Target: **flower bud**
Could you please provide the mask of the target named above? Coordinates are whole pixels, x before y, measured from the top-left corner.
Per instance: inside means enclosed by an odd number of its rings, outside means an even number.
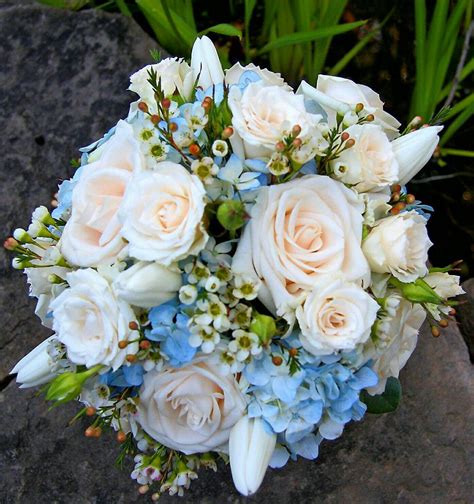
[[[233,135],[234,131],[232,127],[229,126],[223,129],[221,137],[224,139],[227,139],[231,137]]]
[[[226,200],[218,206],[217,214],[217,218],[220,224],[226,229],[230,231],[234,231],[238,229],[244,225],[246,216],[247,216],[244,205],[241,201],[233,200]]]
[[[13,234],[13,238],[19,242],[22,243],[33,243],[33,239],[32,238],[25,230],[21,228],[18,228],[14,230]]]
[[[231,431],[229,441],[229,454],[231,470],[234,483],[236,488],[242,495],[247,496],[256,492],[260,486],[262,482],[270,460],[276,445],[276,435],[268,433],[265,429],[263,420],[259,418],[250,419],[247,415],[239,420],[234,426]]]
[[[144,102],[142,101],[138,103],[138,109],[143,112],[146,113],[148,112],[148,105]]]
[[[56,401],[59,403],[64,403],[73,400],[81,393],[82,387],[85,381],[96,373],[101,369],[102,365],[97,365],[90,369],[79,373],[70,372],[66,372],[57,376],[50,384],[46,392],[46,399]]]
[[[258,336],[260,340],[263,345],[268,344],[276,333],[276,324],[274,319],[270,316],[265,315],[258,313],[256,313],[251,321],[250,330]]]
[[[193,45],[191,57],[191,67],[193,71],[194,79],[198,79],[197,85],[206,90],[213,85],[221,84],[224,80],[224,73],[215,47],[211,40],[208,37],[204,36],[202,38],[197,38]]]
[[[21,384],[19,388],[26,388],[44,384],[52,380],[57,375],[52,372],[50,364],[50,358],[47,350],[50,342],[56,337],[52,336],[40,344],[18,362],[9,374],[13,374],[17,373],[16,381]]]
[[[13,238],[14,237],[8,237],[4,242],[4,248],[7,250],[11,251],[15,250],[18,246],[19,245],[18,241]]]

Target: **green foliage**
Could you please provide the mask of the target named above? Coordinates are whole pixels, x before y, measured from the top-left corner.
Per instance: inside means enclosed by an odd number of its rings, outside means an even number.
[[[459,85],[474,69],[474,58],[464,63],[469,45],[469,39],[472,32],[472,0],[462,0],[452,3],[447,0],[437,0],[433,9],[427,9],[426,0],[414,0],[415,16],[415,41],[416,75],[415,86],[410,105],[410,118],[416,115],[420,115],[426,120],[434,115],[439,108],[450,105],[455,96],[455,92]],[[457,102],[446,115],[446,119],[453,120],[442,134],[440,145],[444,146],[460,128],[464,124],[474,115],[474,97],[471,95]],[[430,10],[432,14],[428,20]],[[462,36],[466,30],[466,37]]]
[[[277,330],[275,321],[273,317],[261,314],[255,312],[251,321],[250,330],[258,336],[262,344],[268,344],[276,333]]]
[[[374,414],[381,414],[395,411],[400,403],[402,395],[402,390],[401,385],[398,379],[390,376],[387,381],[385,389],[382,394],[373,396],[369,394],[364,390],[361,393],[361,401],[367,405],[367,412]]]
[[[233,232],[240,228],[244,225],[247,216],[244,205],[241,201],[235,200],[227,200],[219,205],[217,212],[217,218],[219,222],[225,229]]]

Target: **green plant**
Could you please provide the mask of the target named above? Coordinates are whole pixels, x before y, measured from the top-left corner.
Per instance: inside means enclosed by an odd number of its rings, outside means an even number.
[[[427,8],[425,0],[415,0],[415,39],[416,81],[410,107],[410,118],[420,114],[426,121],[442,108],[451,106],[455,100],[459,84],[471,74],[474,69],[474,58],[470,58],[466,63],[470,40],[474,27],[472,19],[472,0],[458,0],[450,10],[450,0],[437,0],[430,21],[427,18]],[[443,115],[448,124],[441,138],[440,145],[444,154],[466,155],[471,156],[473,152],[455,149],[443,149],[446,144],[453,136],[474,114],[474,95],[471,94],[459,100]]]

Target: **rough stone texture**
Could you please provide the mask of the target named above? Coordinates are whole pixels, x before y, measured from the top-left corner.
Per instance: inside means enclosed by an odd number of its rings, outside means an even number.
[[[456,308],[457,312],[457,317],[456,317],[460,324],[460,329],[468,348],[470,356],[471,362],[474,363],[474,278],[472,278],[463,283],[463,287],[466,293],[458,298],[459,304]]]
[[[76,154],[75,145],[84,145],[98,137],[126,112],[129,97],[126,91],[128,74],[149,60],[148,50],[153,44],[139,29],[125,19],[96,12],[70,13],[36,7],[10,7],[0,8],[0,30],[2,34],[0,115],[3,122],[0,192],[0,231],[4,237],[17,225],[26,226],[33,207],[49,201],[58,177],[69,175],[68,160]],[[404,397],[401,407],[394,414],[378,417],[368,416],[363,422],[350,426],[339,441],[323,444],[319,461],[290,463],[284,470],[270,471],[258,495],[247,501],[274,504],[293,502],[336,503],[473,503],[474,457],[474,376],[459,330],[453,325],[438,339],[431,338],[428,327],[422,332],[418,348],[402,374]],[[34,398],[34,391],[19,391],[13,382],[0,393],[0,503],[117,504],[149,501],[137,495],[135,484],[128,478],[129,466],[123,474],[112,466],[118,447],[110,435],[98,440],[86,439],[81,435],[87,424],[81,421],[68,428],[67,424],[79,407],[71,404],[49,412],[42,398]],[[19,274],[9,269],[9,258],[1,251],[1,270],[0,307],[3,330],[0,336],[0,379],[14,363],[46,336],[35,316]],[[239,503],[248,502],[234,492],[228,470],[224,469],[217,474],[203,472],[186,497],[180,501],[164,496],[162,502]]]
[[[92,10],[76,13],[34,5],[9,6],[7,1],[0,10],[0,30],[2,41],[0,45],[0,120],[2,124],[0,174],[0,237],[7,237],[16,226],[27,227],[31,213],[36,206],[49,203],[60,179],[71,176],[70,160],[78,155],[77,149],[99,138],[122,117],[127,113],[132,94],[127,91],[129,74],[152,60],[148,51],[156,45],[134,22],[124,17]],[[0,252],[0,312],[2,316],[0,378],[4,377],[18,358],[48,334],[39,324],[29,325],[33,304],[27,299],[25,283],[10,266],[11,257],[2,248]],[[14,312],[14,317],[3,316]]]

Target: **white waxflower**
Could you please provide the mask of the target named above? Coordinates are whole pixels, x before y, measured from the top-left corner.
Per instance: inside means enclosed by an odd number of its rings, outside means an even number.
[[[194,323],[201,325],[213,325],[216,330],[221,331],[225,331],[229,329],[230,325],[227,315],[227,308],[217,295],[209,293],[206,299],[201,299],[197,301],[197,306],[201,313],[198,312],[192,319]]]
[[[276,152],[272,154],[272,155],[268,163],[267,162],[267,167],[270,173],[277,176],[284,175],[290,171],[289,159],[284,155],[280,153]]]
[[[202,352],[207,354],[213,352],[215,346],[219,343],[220,339],[220,335],[214,328],[210,326],[205,326],[195,325],[190,327],[191,335],[188,341],[189,345],[195,348],[201,347]]]
[[[237,360],[236,354],[230,351],[227,347],[221,344],[217,347],[217,352],[213,354],[213,358],[215,361],[220,371],[223,375],[234,374],[238,373],[242,371],[246,363]]]
[[[216,156],[220,157],[224,157],[228,154],[228,150],[229,151],[227,142],[223,140],[215,140],[213,144],[212,145],[212,153]]]
[[[191,169],[194,174],[205,184],[209,184],[213,182],[213,177],[217,175],[219,169],[212,158],[208,157],[202,157],[204,158],[194,160],[191,164]]]
[[[207,280],[204,286],[206,291],[212,293],[217,292],[221,285],[221,281],[216,276],[212,275],[207,279]]]
[[[204,285],[207,279],[210,275],[209,269],[204,264],[197,260],[196,263],[188,263],[185,267],[185,272],[188,273],[188,283],[195,284]]]
[[[208,117],[204,108],[199,104],[187,104],[181,107],[181,113],[190,128],[195,131],[200,130],[205,127],[208,121]]]
[[[235,307],[239,302],[239,298],[238,298],[233,294],[234,288],[235,287],[229,286],[223,286],[219,291],[219,297],[221,301],[231,308]]]
[[[262,350],[259,339],[257,335],[253,333],[238,329],[238,330],[233,331],[232,336],[233,334],[234,339],[229,343],[228,347],[230,351],[235,353],[237,360],[242,362],[246,360],[250,355],[258,355]]]
[[[233,275],[231,269],[225,265],[219,265],[213,264],[210,268],[214,276],[215,276],[221,281],[221,285],[230,282],[230,281],[233,277]]]
[[[169,151],[169,146],[164,142],[158,138],[154,137],[149,141],[142,144],[141,149],[144,155],[147,168],[153,170],[157,167],[157,163],[165,160]]]
[[[229,313],[229,318],[231,322],[231,329],[248,329],[250,325],[252,317],[252,307],[239,302]]]
[[[240,299],[244,299],[248,301],[255,299],[257,297],[259,288],[261,282],[257,278],[249,276],[243,275],[235,276],[234,281],[235,288],[233,290],[233,295]]]
[[[198,293],[197,289],[195,285],[194,285],[189,284],[182,286],[179,291],[179,298],[180,302],[186,305],[190,305],[194,303],[197,298]]]

